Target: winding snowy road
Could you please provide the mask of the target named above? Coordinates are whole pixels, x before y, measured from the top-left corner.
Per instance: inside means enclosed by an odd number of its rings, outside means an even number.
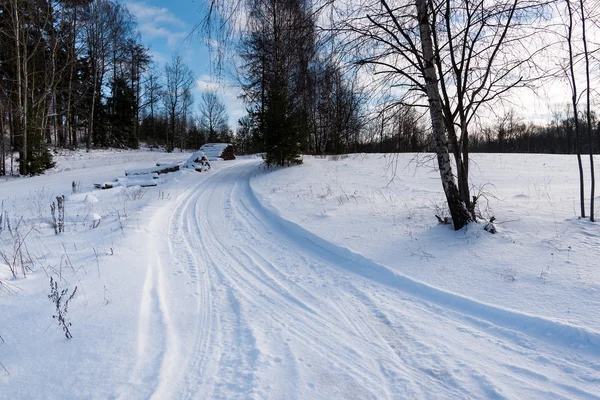
[[[485,305],[399,276],[363,257],[338,248],[284,220],[263,206],[253,192],[249,181],[259,170],[257,161],[239,161],[188,188],[170,208],[161,209],[152,219],[152,235],[147,247],[149,262],[140,305],[137,350],[128,384],[119,388],[120,398],[195,399],[220,398],[292,399],[441,398],[539,398],[600,398],[600,339],[596,332]]]

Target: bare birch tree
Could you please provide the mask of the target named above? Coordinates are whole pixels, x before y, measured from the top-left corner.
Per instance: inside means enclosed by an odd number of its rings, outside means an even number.
[[[586,15],[586,9],[584,5],[584,1],[580,0],[580,15],[582,27],[582,40],[584,55],[586,83],[586,128],[588,139],[590,166],[591,192],[590,195],[590,221],[595,222],[594,208],[595,186],[595,176],[592,139],[591,95],[590,72],[590,53],[588,49],[588,44],[586,26],[586,20],[588,19],[588,15]]]
[[[483,0],[368,0],[358,6],[352,3],[344,11],[338,8],[339,22],[333,29],[346,36],[348,54],[355,54],[354,61],[375,77],[382,77],[380,82],[403,94],[398,102],[420,107],[428,107],[442,181],[455,229],[459,229],[476,218],[475,205],[477,198],[470,195],[469,180],[469,138],[470,128],[483,112],[505,99],[513,89],[533,86],[544,73],[536,66],[536,58],[543,53],[545,46],[534,41],[544,4],[538,1],[518,0],[487,1]],[[456,179],[449,158],[446,154],[452,154],[456,168]]]
[[[585,179],[581,154],[582,150],[581,139],[585,129],[588,139],[590,166],[591,189],[590,196],[590,221],[594,221],[595,176],[593,154],[592,126],[591,93],[592,89],[590,75],[590,52],[588,48],[586,21],[590,19],[590,15],[587,13],[584,1],[574,2],[570,0],[564,0],[568,19],[565,23],[566,35],[565,39],[568,50],[568,67],[565,72],[571,89],[571,105],[573,113],[575,136],[575,144],[579,174],[579,184],[580,218],[586,218],[585,195]],[[584,92],[585,96],[585,123],[583,127],[579,116],[580,110],[579,101]],[[585,78],[585,83],[583,93],[578,92],[578,80],[582,79],[582,74]],[[578,34],[576,29],[579,25],[582,33]],[[558,12],[560,13],[562,3],[559,3]],[[583,67],[579,66],[583,60]]]
[[[567,36],[568,56],[568,70],[569,82],[571,89],[571,103],[573,111],[573,115],[575,130],[575,146],[577,158],[579,173],[580,203],[580,217],[584,219],[586,215],[585,208],[585,202],[584,175],[581,154],[581,149],[580,138],[581,128],[579,119],[578,102],[577,76],[575,72],[575,58],[576,56],[574,50],[574,10],[570,0],[565,0],[568,12]]]

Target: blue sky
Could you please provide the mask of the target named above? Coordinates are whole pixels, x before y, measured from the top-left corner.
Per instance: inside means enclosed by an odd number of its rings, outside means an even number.
[[[232,83],[232,79],[222,79],[218,80],[211,70],[210,54],[208,46],[202,36],[202,32],[193,33],[194,28],[203,18],[202,0],[117,0],[127,6],[129,10],[136,18],[143,42],[149,46],[160,71],[164,70],[165,63],[169,62],[173,53],[178,50],[196,76],[194,113],[196,112],[201,93],[206,89],[216,90],[226,106],[230,119],[230,126],[234,131],[239,118],[245,114],[245,110],[241,101],[237,99],[238,88]]]
[[[155,60],[162,71],[174,52],[179,51],[196,76],[194,113],[196,112],[201,93],[206,89],[216,90],[222,100],[226,104],[231,128],[235,130],[238,119],[246,113],[243,104],[238,98],[239,89],[233,78],[224,73],[220,74],[223,78],[218,80],[211,70],[209,47],[201,32],[193,32],[195,26],[202,21],[204,15],[202,7],[207,0],[116,0],[126,5],[132,14],[136,17],[143,42],[150,47]],[[539,89],[537,96],[526,90],[516,91],[511,99],[511,106],[527,120],[543,123],[550,119],[553,109],[563,110],[567,101],[566,94],[570,90],[564,81],[556,81]],[[485,116],[493,120],[495,116]]]

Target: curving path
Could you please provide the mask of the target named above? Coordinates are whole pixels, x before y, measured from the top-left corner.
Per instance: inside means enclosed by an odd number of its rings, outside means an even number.
[[[159,210],[151,224],[153,235],[147,248],[150,259],[139,310],[138,347],[128,384],[118,390],[120,398],[195,399],[254,399],[479,398],[597,398],[600,394],[600,343],[597,333],[551,321],[495,308],[403,278],[363,257],[336,247],[284,220],[263,207],[250,188],[251,175],[259,173],[257,161],[241,161],[190,187],[170,208]]]

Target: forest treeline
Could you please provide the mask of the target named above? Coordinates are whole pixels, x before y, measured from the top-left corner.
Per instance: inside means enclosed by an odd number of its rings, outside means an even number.
[[[197,111],[193,111],[195,77],[180,55],[175,53],[170,61],[160,70],[153,62],[150,50],[142,41],[134,18],[125,5],[109,0],[1,0],[0,5],[0,126],[0,175],[19,173],[23,175],[37,174],[52,166],[52,150],[56,148],[102,148],[106,147],[137,148],[140,142],[172,148],[197,148],[207,140],[232,139],[224,107],[214,92],[205,92]]]
[[[139,138],[138,124],[134,123],[141,109],[141,78],[150,63],[149,50],[142,44],[133,19],[126,8],[110,1],[3,0],[0,4],[0,61],[1,65],[0,118],[2,157],[0,173],[6,173],[6,156],[10,156],[10,169],[14,172],[16,161],[21,174],[37,174],[52,165],[52,157],[48,147],[117,146],[137,147]],[[18,159],[12,160],[13,151],[18,151]]]
[[[56,148],[137,148],[140,142],[168,148],[196,149],[206,142],[231,141],[239,145],[239,152],[264,151],[267,146],[274,146],[285,132],[286,152],[338,153],[347,151],[361,140],[364,97],[356,84],[328,54],[323,53],[315,29],[314,15],[306,2],[256,2],[250,17],[250,31],[241,44],[247,80],[243,86],[243,93],[249,112],[238,124],[236,138],[229,126],[225,106],[216,93],[207,90],[194,109],[195,76],[177,52],[164,68],[157,68],[148,47],[143,43],[134,18],[125,5],[109,0],[1,0],[0,5],[0,80],[0,175],[19,173],[25,175],[37,174],[52,166],[52,150]],[[262,24],[271,22],[271,30],[269,34]]]
[[[471,152],[504,153],[529,153],[576,154],[575,121],[567,107],[563,113],[555,112],[550,120],[544,123],[536,123],[526,120],[513,110],[509,110],[503,115],[487,122],[485,126],[474,129],[470,144]],[[388,117],[375,118],[364,127],[358,142],[347,144],[347,152],[434,152],[434,146],[426,124],[414,109],[402,106],[393,108]],[[592,153],[600,153],[600,124],[592,112]],[[588,141],[581,144],[582,151],[589,153]],[[579,121],[583,129],[587,128],[586,121]]]
[[[137,148],[140,143],[172,149],[196,149],[206,142],[234,142],[238,153],[267,152],[266,163],[284,165],[298,161],[300,154],[334,154],[354,152],[418,152],[435,150],[430,127],[422,108],[389,104],[376,106],[358,75],[341,54],[343,47],[317,29],[318,13],[311,2],[302,0],[246,0],[247,19],[236,50],[240,61],[241,95],[248,111],[235,127],[229,127],[226,106],[215,92],[207,91],[194,103],[195,75],[177,52],[162,69],[154,63],[150,49],[143,43],[134,18],[125,5],[109,0],[0,0],[0,174],[37,174],[52,166],[52,153],[55,148]],[[536,125],[523,120],[528,110],[511,111],[470,131],[469,149],[476,152],[576,153],[575,120],[566,107],[564,114],[557,113],[546,123]],[[592,152],[600,152],[600,128],[592,115]],[[589,152],[590,143],[581,140],[582,151]],[[586,120],[580,118],[579,123],[585,130]]]

